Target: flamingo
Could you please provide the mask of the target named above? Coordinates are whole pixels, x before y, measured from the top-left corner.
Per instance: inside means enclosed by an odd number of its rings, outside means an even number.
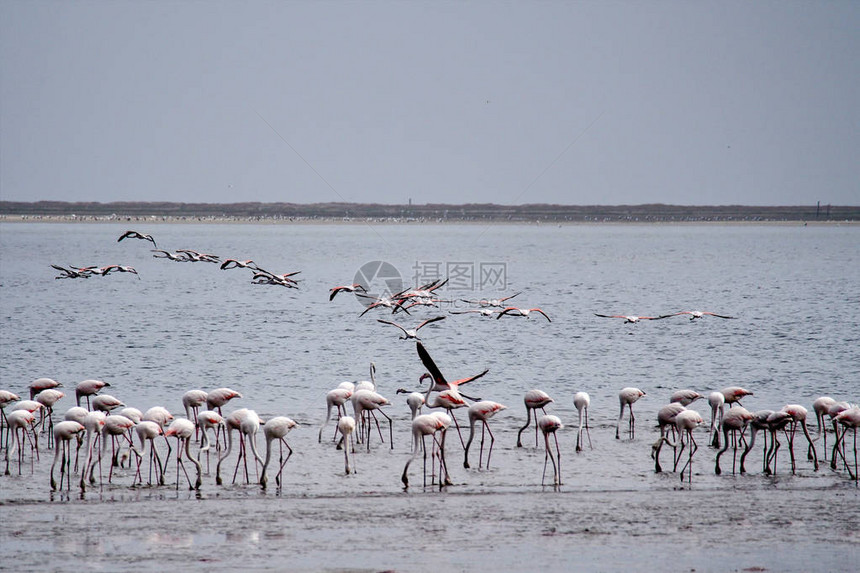
[[[229,401],[236,398],[242,398],[242,395],[238,392],[232,389],[225,387],[212,390],[207,393],[206,403],[207,409],[216,411],[223,416],[221,408]],[[219,433],[216,429],[216,447],[220,444],[219,437]]]
[[[462,448],[466,448],[459,425],[453,414],[453,410],[460,408],[469,407],[469,404],[464,400],[462,395],[455,389],[450,389],[438,393],[430,398],[429,391],[425,397],[425,405],[429,408],[441,408],[445,410],[452,420],[456,427],[459,435]]]
[[[153,254],[153,258],[165,258],[173,261],[180,262],[188,262],[189,259],[185,253],[172,253],[167,251],[156,249],[150,251],[157,254]]]
[[[840,413],[853,407],[848,402],[837,402],[829,407],[828,414],[831,419],[831,423],[833,427],[834,435],[838,439],[838,424],[836,419]],[[838,441],[834,439],[834,444],[831,457],[831,469],[836,470],[837,466],[836,458],[838,451]],[[843,458],[844,456],[844,452],[842,452]]]
[[[406,401],[411,411],[411,419],[414,419],[421,414],[423,406],[425,405],[426,400],[424,395],[418,392],[411,392],[404,389],[400,388],[395,391],[398,394],[408,393]]]
[[[232,432],[240,428],[242,419],[251,411],[246,408],[241,408],[230,413],[223,419],[227,440],[227,449],[218,459],[216,466],[216,485],[222,485],[222,480],[220,470],[223,461],[230,455],[232,448]],[[240,447],[243,448],[243,442],[240,442]]]
[[[182,397],[182,403],[186,414],[186,418],[193,421],[198,428],[195,429],[195,440],[197,437],[197,429],[199,429],[198,418],[199,408],[207,403],[208,393],[205,391],[198,389],[193,389],[184,393]]]
[[[482,307],[504,308],[504,302],[513,298],[523,293],[522,292],[518,292],[514,294],[506,297],[495,299],[483,299],[475,301],[471,300],[461,299],[461,301],[470,304],[477,304]]]
[[[72,269],[68,269],[55,264],[51,264],[50,266],[55,269],[61,272],[62,274],[54,278],[57,279],[64,279],[85,278],[89,278],[91,274],[76,271]]]
[[[507,407],[499,403],[487,400],[483,400],[469,406],[468,414],[470,425],[470,431],[468,440],[465,446],[464,468],[470,468],[468,457],[470,446],[473,440],[476,422],[480,420],[482,423],[482,432],[480,449],[479,454],[479,470],[482,466],[482,462],[484,442],[484,429],[489,433],[490,437],[487,460],[487,469],[489,469],[492,450],[494,443],[494,436],[488,425],[488,420]]]
[[[574,399],[574,405],[578,412],[578,430],[576,448],[577,453],[583,449],[583,446],[582,434],[584,429],[588,438],[590,449],[593,449],[590,438],[590,434],[588,426],[588,409],[590,405],[590,397],[587,392],[580,391],[575,394]],[[583,424],[583,410],[584,412],[584,427]]]
[[[705,316],[712,316],[724,319],[734,319],[735,317],[724,315],[717,314],[712,312],[702,311],[681,311],[668,316],[690,315],[690,321],[695,320],[701,318]]]
[[[709,435],[712,435],[711,446],[715,448],[720,448],[719,426],[722,420],[724,410],[725,396],[722,392],[715,391],[710,393],[708,399],[711,411]]]
[[[133,421],[120,415],[105,416],[104,423],[102,428],[101,445],[98,462],[100,463],[106,449],[109,435],[111,444],[112,452],[108,483],[112,482],[112,472],[113,468],[116,464],[117,451],[116,450],[116,438],[120,436],[124,437],[128,440],[127,432],[136,425]],[[132,448],[134,446],[129,440],[129,444]]]
[[[783,409],[770,414],[766,420],[766,423],[771,436],[771,443],[770,448],[766,453],[764,474],[769,475],[776,473],[776,458],[780,444],[777,436],[777,432],[783,429],[791,423],[792,419],[791,415]],[[773,468],[771,471],[771,462],[773,462]]]
[[[298,426],[296,422],[289,418],[284,416],[276,416],[267,421],[264,425],[263,430],[267,445],[265,461],[263,463],[260,480],[260,484],[264,490],[267,484],[267,469],[271,458],[273,441],[278,440],[280,448],[279,469],[275,477],[276,484],[279,490],[282,485],[282,475],[283,469],[293,452],[288,443],[286,442],[285,437],[292,429]],[[286,459],[283,458],[283,447],[287,447],[288,453]]]
[[[101,395],[94,396],[92,402],[92,409],[95,411],[102,411],[108,414],[114,410],[121,407],[126,407],[123,402],[111,395],[105,394],[99,394]]]
[[[164,461],[163,466],[167,466],[172,451],[172,447],[167,437],[163,435],[163,433],[175,418],[167,409],[162,406],[155,406],[150,408],[144,413],[143,418],[144,421],[151,421],[156,423],[160,426],[168,452]],[[162,473],[160,481],[160,485],[163,485],[164,477]]]
[[[202,484],[201,469],[201,463],[191,455],[190,446],[191,439],[194,435],[195,427],[194,423],[187,419],[183,418],[176,418],[164,433],[165,438],[173,436],[177,438],[177,469],[176,488],[178,491],[179,485],[179,469],[181,465],[184,474],[189,485],[189,489],[199,490]],[[187,457],[195,466],[197,472],[196,479],[193,486],[184,466],[184,461],[182,460],[183,446]]]
[[[383,442],[381,430],[378,421],[375,416],[375,411],[379,411],[389,422],[390,444],[390,448],[393,449],[393,430],[391,418],[380,409],[384,406],[390,405],[389,401],[381,395],[369,389],[359,389],[352,395],[351,400],[353,405],[355,420],[361,422],[363,412],[367,411],[374,419],[376,423],[377,429]],[[370,440],[371,428],[369,418],[366,423],[366,441],[367,451],[370,451]],[[363,440],[365,436],[361,436]]]
[[[522,447],[521,438],[522,433],[531,423],[532,410],[540,409],[546,416],[545,406],[554,401],[546,392],[538,389],[531,389],[525,393],[524,402],[527,414],[527,420],[525,425],[519,429],[517,441],[517,447]],[[537,417],[535,412],[535,447],[537,447],[538,433]]]
[[[485,370],[479,374],[466,378],[448,382],[443,375],[430,356],[421,342],[417,342],[416,345],[418,354],[423,364],[428,371],[433,382],[426,395],[433,391],[441,391],[451,389],[459,391],[459,387],[482,377],[488,373],[489,369]],[[464,394],[460,395],[471,400],[480,400]],[[422,375],[420,382],[427,376]]]
[[[557,436],[557,431],[564,427],[560,419],[554,415],[544,415],[536,422],[545,437],[545,461],[542,479],[542,485],[545,485],[545,478],[547,463],[548,459],[552,461],[554,471],[553,478],[553,485],[558,486],[562,484],[561,477],[561,462]],[[552,455],[549,439],[551,433],[555,440],[556,449],[556,457]],[[555,462],[558,457],[558,463]]]
[[[208,430],[211,428],[215,430],[217,435],[217,430],[225,425],[223,417],[216,412],[209,410],[205,410],[197,414],[197,425],[201,433],[201,446],[198,452],[197,458],[199,462],[201,456],[204,451],[207,453],[207,476],[210,470],[209,463],[209,452],[211,448],[211,444],[208,437]],[[216,454],[220,453],[216,443]]]
[[[745,448],[740,459],[740,472],[742,475],[746,472],[745,467],[745,459],[748,454],[754,447],[756,435],[760,431],[765,431],[763,435],[764,441],[763,469],[766,462],[767,456],[767,430],[769,430],[768,418],[774,413],[772,410],[760,410],[753,413],[752,418],[749,422],[750,432],[750,439]]]
[[[439,444],[435,435],[445,427],[444,422],[438,417],[432,414],[424,414],[416,417],[412,422],[413,450],[412,455],[405,465],[401,476],[401,480],[404,485],[404,489],[408,489],[409,485],[407,472],[410,465],[419,454],[423,451],[424,459],[424,487],[426,487],[426,467],[427,455],[425,439],[427,435],[431,436],[435,444]]]
[[[789,438],[789,449],[792,467],[792,475],[796,470],[796,464],[793,449],[794,438],[797,424],[799,423],[807,440],[813,456],[814,470],[818,471],[819,467],[816,450],[812,439],[808,430],[807,421],[807,409],[801,405],[795,404],[790,404],[783,407],[782,411],[786,412],[791,418],[790,424],[791,428]]]
[[[399,339],[404,340],[419,340],[417,333],[421,328],[428,324],[442,320],[446,318],[445,316],[437,316],[437,317],[428,319],[422,322],[416,327],[413,329],[407,329],[400,325],[394,322],[381,319],[377,319],[378,322],[394,326],[398,328],[403,332],[403,336],[400,336]]]
[[[729,404],[730,408],[735,404],[740,405],[740,400],[747,396],[753,395],[753,392],[740,387],[733,386],[722,389],[721,392],[725,399],[725,403]]]
[[[61,464],[60,481],[60,487],[61,489],[64,476],[68,476],[68,487],[70,490],[71,471],[70,442],[73,437],[77,438],[85,430],[84,426],[77,422],[73,421],[61,421],[53,427],[54,440],[56,444],[55,454],[50,473],[50,482],[52,491],[56,490],[57,486],[54,476],[54,469],[59,459]]]
[[[24,411],[34,415],[39,412],[40,418],[44,419],[44,409],[45,407],[41,402],[33,400],[21,400],[13,405],[9,410],[13,413],[17,411]],[[35,425],[31,425],[32,437],[28,434],[27,435],[31,445],[31,452],[35,450],[35,459],[39,461],[38,436],[35,429]],[[26,433],[22,427],[22,434]],[[23,457],[23,450],[21,454]]]
[[[347,292],[354,293],[357,291],[364,293],[366,293],[366,289],[363,285],[356,283],[349,285],[337,286],[330,289],[330,295],[329,300],[332,301],[336,295],[342,292]]]
[[[64,415],[63,421],[75,421],[82,425],[85,425],[85,421],[89,413],[89,411],[84,408],[76,406],[73,406],[66,411]],[[79,452],[82,446],[82,440],[78,438],[77,445],[74,472],[78,471]]]
[[[109,383],[102,381],[89,379],[82,381],[77,384],[75,392],[76,396],[76,405],[81,407],[81,397],[85,396],[87,400],[88,409],[91,409],[90,396],[96,395],[105,387],[110,387]]]
[[[30,398],[31,400],[35,399],[35,396],[44,390],[49,389],[54,389],[58,387],[62,387],[61,383],[49,378],[39,378],[30,383],[28,387],[30,392]]]
[[[326,417],[319,431],[318,440],[321,444],[321,439],[324,428],[328,423],[331,417],[332,408],[337,408],[337,418],[339,421],[341,417],[346,414],[345,407],[346,401],[350,399],[353,393],[350,389],[338,387],[328,392],[326,396],[327,410]]]
[[[828,415],[830,408],[838,401],[828,396],[823,396],[816,399],[813,403],[813,409],[816,415],[817,427],[817,434],[815,440],[816,441],[823,436],[824,458],[826,462],[827,456],[826,431],[824,423],[824,416]],[[811,456],[811,451],[807,453],[810,458]]]
[[[670,403],[679,403],[686,407],[697,400],[704,397],[698,393],[689,389],[682,389],[684,390],[679,390],[673,393],[670,398]]]
[[[138,271],[134,268],[130,266],[126,266],[113,264],[103,267],[100,269],[102,276],[106,276],[112,273],[118,272],[125,273],[130,273],[136,275],[140,281],[140,277]]]
[[[849,475],[856,483],[860,478],[860,473],[858,473],[857,442],[857,430],[860,425],[860,408],[856,405],[852,407],[844,410],[835,416],[834,421],[835,423],[843,426],[842,434],[837,436],[834,451],[839,453],[839,442],[844,442],[847,433],[849,429],[853,429],[854,471],[853,476],[844,454],[842,454],[844,464],[849,473]]]
[[[18,472],[21,476],[21,467],[23,463],[24,457],[23,447],[25,434],[31,445],[31,463],[33,458],[33,451],[37,450],[34,444],[33,438],[27,433],[27,429],[32,427],[36,418],[32,413],[24,409],[11,411],[6,417],[8,426],[7,432],[10,432],[13,440],[11,449],[7,448],[6,455],[6,462],[5,475],[10,475],[9,466],[9,460],[11,455],[15,453],[17,447],[19,452],[18,459]],[[18,430],[22,431],[20,439],[18,437]]]
[[[247,465],[248,458],[247,451],[249,446],[256,462],[254,463],[255,471],[258,471],[256,463],[263,464],[263,459],[260,457],[256,447],[256,436],[262,423],[257,413],[253,410],[247,410],[240,420],[238,428],[240,437],[240,450],[233,476],[234,485],[238,471],[240,462],[244,459],[244,472],[246,484],[250,483]],[[259,479],[259,472],[256,477]]]
[[[608,315],[595,313],[594,312],[595,316],[606,318],[620,318],[624,319],[623,324],[632,323],[630,324],[635,324],[643,320],[656,320],[666,318],[672,315],[648,316],[622,315]]]
[[[354,454],[354,446],[352,440],[352,435],[355,429],[356,423],[354,418],[350,416],[342,416],[338,421],[337,427],[343,438],[344,443],[343,447],[345,460],[345,473],[348,475],[351,471],[355,474],[355,468],[350,466],[350,458],[349,456],[351,449]]]
[[[5,449],[8,450],[8,439],[9,434],[6,430],[8,423],[6,416],[5,409],[7,405],[20,400],[20,397],[12,392],[5,390],[0,390],[0,442]]]
[[[86,488],[86,481],[88,476],[92,484],[96,484],[93,472],[95,464],[90,465],[93,458],[93,450],[101,445],[102,430],[105,425],[105,420],[106,416],[104,412],[88,412],[82,424],[86,429],[86,450],[85,459],[81,472],[80,487],[83,492]]]
[[[53,421],[52,417],[53,411],[53,407],[60,399],[64,397],[64,393],[58,390],[51,388],[40,391],[35,400],[44,406],[40,411],[41,417],[39,426],[43,429],[45,420],[47,417],[49,437],[53,438]],[[48,448],[52,447],[52,442],[49,440]]]
[[[214,254],[202,253],[189,249],[179,249],[175,252],[185,254],[188,258],[189,262],[199,262],[220,263],[220,257]]]
[[[629,435],[632,440],[635,433],[635,418],[632,409],[632,404],[639,400],[641,397],[647,394],[640,389],[633,387],[626,387],[619,392],[620,412],[616,429],[616,439],[620,439],[620,424],[623,417],[625,406],[629,409]]]
[[[660,437],[652,446],[652,457],[655,461],[655,473],[662,473],[662,467],[659,461],[659,457],[663,442],[668,444],[676,450],[676,444],[672,444],[668,439],[667,434],[670,428],[674,431],[675,425],[675,420],[678,414],[686,410],[685,406],[678,402],[674,402],[659,408],[657,415],[658,425],[660,432]],[[674,461],[677,467],[678,458],[674,455]]]
[[[225,270],[233,268],[248,268],[254,271],[259,271],[261,270],[256,264],[253,260],[246,260],[226,259],[220,266],[220,270]]]
[[[460,311],[449,311],[449,313],[454,315],[475,313],[479,314],[483,317],[491,317],[501,311],[499,311],[493,308],[482,308],[480,309],[471,309]]]
[[[141,451],[137,453],[138,459],[135,477],[132,484],[134,486],[138,479],[142,482],[142,478],[140,472],[140,468],[143,457],[146,451],[146,442],[150,441],[149,477],[148,484],[152,485],[153,461],[154,457],[157,463],[156,470],[156,480],[163,485],[163,473],[164,469],[162,463],[155,446],[155,439],[163,434],[162,426],[153,421],[143,420],[134,427],[140,442]]]
[[[136,231],[132,230],[128,230],[120,236],[117,240],[117,243],[127,238],[131,238],[145,240],[150,241],[157,250],[157,244],[152,235],[146,234],[142,234]]]
[[[730,409],[723,417],[722,422],[722,427],[724,440],[724,444],[721,450],[717,453],[715,461],[715,475],[721,475],[720,458],[729,446],[729,433],[731,432],[733,436],[732,442],[736,444],[736,439],[735,434],[740,433],[740,440],[746,445],[743,435],[749,423],[754,419],[754,415],[742,407]],[[733,475],[735,471],[735,460],[737,452],[737,444],[733,450]]]
[[[374,362],[371,362],[369,370],[370,374],[370,381],[365,380],[359,381],[353,384],[352,389],[353,392],[364,389],[373,391],[377,391],[377,385],[375,378],[376,367]],[[348,382],[344,382],[339,385],[339,387],[349,388],[347,387]]]
[[[357,296],[368,298],[374,298],[376,301],[370,304],[360,313],[359,317],[361,317],[372,309],[374,308],[383,307],[392,309],[392,314],[402,310],[407,314],[411,314],[402,304],[405,299],[398,299],[394,297],[377,297],[361,293],[357,293]]]
[[[692,458],[698,448],[697,444],[693,436],[693,430],[704,422],[700,414],[694,410],[684,410],[675,417],[675,425],[681,437],[681,449],[678,455],[681,455],[685,446],[684,434],[685,432],[687,437],[686,442],[689,442],[688,459],[686,463],[680,471],[682,483],[684,479],[684,471],[689,467],[688,480],[691,484],[692,474]]]
[[[552,322],[547,314],[539,308],[534,308],[526,309],[514,307],[505,307],[496,317],[497,320],[504,316],[522,317],[529,318],[532,311],[542,315],[550,322]]]

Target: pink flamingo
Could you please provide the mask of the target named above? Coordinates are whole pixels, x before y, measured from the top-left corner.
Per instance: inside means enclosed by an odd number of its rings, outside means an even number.
[[[64,392],[50,388],[41,391],[37,394],[35,400],[44,406],[40,411],[41,416],[39,424],[40,428],[44,428],[46,418],[48,422],[47,430],[49,433],[49,437],[53,438],[53,407],[60,399],[64,397]],[[48,444],[49,450],[53,445],[50,438]]]
[[[443,316],[438,316],[436,317],[425,320],[413,329],[408,329],[395,322],[382,319],[377,319],[378,322],[389,325],[395,326],[403,332],[403,336],[400,336],[399,339],[404,340],[420,340],[416,332],[428,324],[443,320],[447,317]]]
[[[201,446],[197,456],[198,462],[204,450],[207,455],[207,475],[209,474],[210,468],[209,462],[210,458],[209,453],[211,449],[211,444],[208,437],[208,429],[214,429],[217,434],[219,428],[222,428],[225,424],[223,417],[216,412],[209,410],[205,410],[197,414],[197,425],[201,433]],[[220,453],[220,448],[216,445],[216,455]]]
[[[590,439],[590,434],[588,426],[588,409],[590,405],[590,396],[585,392],[576,392],[574,399],[574,405],[578,412],[578,423],[579,421],[577,437],[576,450],[579,453],[583,448],[583,442],[582,437],[584,429],[588,438],[590,450],[593,447]],[[584,427],[583,424],[583,411],[584,413]]]
[[[338,387],[328,392],[326,396],[327,411],[325,419],[319,431],[318,442],[321,443],[322,434],[325,427],[331,418],[332,409],[336,408],[338,421],[342,416],[346,415],[345,404],[352,396],[353,392],[351,389]]]
[[[528,428],[531,423],[532,411],[540,409],[543,414],[546,415],[545,406],[554,401],[546,392],[538,389],[531,389],[525,393],[524,402],[527,414],[527,420],[525,425],[519,429],[517,441],[517,447],[522,447],[521,439],[521,435],[524,430]],[[535,412],[535,447],[537,447],[538,431],[537,417]]]
[[[529,318],[531,313],[534,312],[543,316],[547,319],[548,322],[552,322],[549,316],[539,308],[532,308],[528,309],[513,307],[507,307],[497,314],[496,318],[497,320],[504,316],[522,317]]]
[[[725,396],[722,392],[715,391],[710,393],[708,399],[711,410],[710,426],[709,435],[714,436],[711,440],[711,446],[718,449],[720,445],[719,429],[722,419],[724,410]]]
[[[411,392],[404,389],[400,388],[396,390],[396,394],[408,394],[406,400],[411,412],[411,419],[414,419],[422,413],[422,409],[426,402],[425,396],[418,392]]]
[[[675,420],[678,414],[679,414],[687,409],[681,403],[675,402],[664,406],[659,409],[657,415],[658,425],[660,432],[660,437],[652,446],[652,457],[655,461],[655,473],[662,473],[662,467],[659,461],[659,457],[663,443],[668,443],[677,454],[676,444],[671,443],[668,438],[667,433],[671,430],[674,434],[675,424]],[[678,458],[676,454],[672,458],[677,468]]]
[[[691,321],[701,318],[705,316],[712,316],[724,319],[734,319],[735,317],[724,315],[717,314],[712,312],[702,311],[681,311],[668,316],[689,315]]]
[[[697,400],[704,397],[700,394],[690,389],[682,389],[684,390],[679,390],[673,393],[670,398],[670,403],[679,403],[686,407]]]
[[[92,401],[92,409],[95,411],[101,411],[107,414],[118,408],[125,407],[125,404],[121,401],[113,396],[106,394],[101,394],[94,397]]]
[[[361,389],[354,392],[351,398],[355,419],[366,427],[366,437],[363,431],[359,433],[360,438],[359,443],[366,438],[367,451],[370,451],[370,443],[371,427],[369,417],[366,421],[362,422],[363,413],[367,412],[374,420],[381,439],[384,442],[378,420],[375,415],[376,410],[388,420],[390,437],[390,448],[393,449],[393,430],[391,418],[381,410],[382,407],[390,405],[390,401],[376,392],[366,389]]]
[[[594,312],[595,316],[606,318],[620,318],[624,319],[623,324],[632,323],[630,324],[635,324],[643,320],[656,320],[666,318],[672,315],[652,316],[646,316],[624,315],[608,315],[595,313]]]
[[[354,445],[352,439],[352,435],[355,429],[356,424],[354,418],[350,416],[342,416],[338,421],[337,427],[343,438],[343,447],[345,459],[345,472],[348,476],[351,471],[355,474],[355,468],[350,466],[350,450],[354,455]]]
[[[488,373],[489,368],[478,374],[470,377],[449,382],[443,375],[421,342],[417,342],[416,346],[419,357],[430,375],[433,382],[426,395],[433,391],[441,391],[451,389],[459,391],[459,387],[467,384],[482,377]],[[478,398],[474,398],[461,393],[462,396],[471,400],[479,400]],[[426,375],[422,375],[420,381],[423,381]]]
[[[421,452],[423,452],[424,458],[424,488],[427,484],[426,479],[426,463],[427,459],[426,440],[426,436],[432,436],[434,443],[438,445],[439,443],[436,437],[436,433],[442,430],[445,426],[442,420],[438,417],[432,414],[418,415],[412,422],[413,450],[412,455],[405,465],[401,476],[401,480],[404,485],[404,489],[408,489],[409,485],[407,472],[410,465]]]
[[[754,447],[756,435],[760,431],[764,431],[763,436],[764,444],[763,471],[765,466],[768,447],[767,446],[767,432],[769,429],[768,419],[774,412],[771,410],[760,410],[753,413],[752,418],[749,422],[750,432],[750,440],[746,445],[740,459],[740,472],[742,475],[746,472],[745,467],[745,459],[748,454]]]
[[[38,450],[34,441],[34,437],[29,434],[27,430],[32,428],[36,418],[33,414],[25,409],[11,411],[6,417],[9,431],[12,437],[12,445],[11,450],[7,448],[6,455],[6,462],[5,475],[10,475],[9,466],[9,460],[11,455],[15,453],[17,448],[19,453],[18,458],[18,472],[21,476],[21,469],[24,459],[24,440],[26,436],[30,443],[31,449],[31,469],[32,471],[33,452]],[[18,429],[21,434],[20,440],[18,437]]]
[[[632,404],[639,400],[641,397],[647,394],[643,391],[634,387],[626,387],[619,392],[620,412],[616,428],[616,439],[620,439],[620,424],[623,417],[625,406],[629,409],[629,435],[630,439],[634,439],[635,429],[635,418],[632,409]]]
[[[182,397],[182,403],[186,413],[186,418],[193,421],[195,425],[199,426],[198,421],[199,408],[207,403],[208,396],[208,392],[198,389],[193,389],[184,393]],[[195,431],[195,440],[197,437],[197,428]]]
[[[480,470],[483,455],[484,439],[484,429],[490,434],[490,442],[488,450],[487,463],[487,469],[489,469],[492,450],[494,442],[494,436],[488,425],[488,420],[507,407],[499,403],[491,401],[483,400],[469,406],[468,413],[470,424],[470,431],[468,440],[465,446],[464,468],[470,468],[468,457],[470,446],[473,440],[476,422],[480,420],[482,423],[482,432],[479,456],[479,468]]]
[[[199,490],[202,484],[201,471],[201,464],[191,455],[190,448],[191,439],[194,435],[195,427],[193,422],[184,418],[176,418],[164,433],[164,437],[176,437],[178,442],[177,449],[177,469],[176,488],[178,491],[179,483],[179,469],[181,465],[184,474],[189,485],[189,489]],[[183,448],[183,444],[186,456],[195,466],[197,472],[196,479],[193,486],[184,466],[184,462],[182,458]]]
[[[837,436],[834,451],[842,455],[844,464],[849,473],[849,477],[857,483],[860,478],[860,473],[858,473],[857,442],[857,430],[860,425],[860,408],[856,405],[837,414],[833,421],[844,427],[841,434]],[[854,473],[852,473],[844,454],[839,449],[839,442],[844,442],[847,433],[849,429],[853,430]]]
[[[733,464],[732,473],[735,474],[735,460],[737,452],[736,434],[740,431],[740,439],[745,443],[743,435],[748,425],[755,417],[743,407],[731,408],[723,417],[722,422],[722,427],[724,439],[724,444],[721,450],[717,453],[715,461],[715,475],[721,475],[720,458],[729,446],[729,433],[732,433],[732,442],[736,444],[733,453]]]
[[[153,421],[143,420],[137,424],[135,428],[140,444],[141,451],[137,452],[138,458],[135,477],[132,485],[134,486],[138,479],[142,485],[142,477],[140,472],[140,468],[143,457],[146,451],[146,442],[150,442],[149,476],[147,484],[152,485],[153,461],[153,457],[157,463],[156,470],[156,479],[158,483],[163,484],[164,480],[163,476],[164,470],[162,463],[155,446],[155,439],[163,434],[162,426]]]
[[[70,490],[71,471],[70,442],[73,437],[77,438],[85,429],[80,423],[73,421],[63,421],[56,424],[53,428],[54,439],[56,444],[55,454],[50,473],[50,482],[52,491],[56,490],[57,486],[54,476],[55,466],[59,460],[61,465],[60,480],[60,489],[65,475],[68,481],[68,487]]]
[[[76,398],[76,405],[81,407],[81,396],[86,397],[88,409],[91,409],[90,396],[96,395],[105,387],[110,387],[109,383],[102,381],[89,379],[78,383],[75,390]]]
[[[49,378],[39,378],[29,384],[30,396],[30,400],[35,399],[35,396],[45,389],[53,389],[59,387],[63,387],[61,383]]]
[[[356,283],[349,285],[337,286],[330,289],[330,295],[329,300],[332,301],[336,295],[342,292],[348,292],[353,293],[359,291],[366,293],[366,289],[363,285]]]
[[[830,409],[838,401],[828,396],[823,396],[816,399],[813,403],[813,409],[816,415],[817,427],[817,434],[815,440],[816,441],[823,436],[824,458],[826,462],[827,457],[826,431],[824,421],[824,417],[828,414]],[[811,460],[811,451],[808,451],[808,456]]]
[[[284,416],[278,416],[272,418],[265,423],[263,429],[267,445],[266,448],[266,454],[261,473],[260,484],[264,490],[267,484],[267,470],[272,454],[272,447],[273,441],[278,440],[280,449],[279,470],[275,477],[277,488],[281,490],[282,484],[282,475],[283,469],[293,452],[285,438],[288,433],[294,428],[298,426],[296,422],[289,418]],[[283,456],[283,447],[287,447],[288,453],[285,460]]]
[[[692,458],[698,448],[697,444],[693,436],[693,430],[704,422],[700,414],[694,410],[684,410],[675,417],[675,422],[676,428],[681,436],[681,449],[678,455],[680,459],[687,441],[689,443],[688,460],[680,471],[682,483],[684,479],[684,471],[689,467],[688,480],[691,484],[692,474]],[[688,438],[684,441],[684,434]]]
[[[557,431],[563,428],[563,424],[557,416],[551,415],[543,415],[537,422],[538,426],[544,435],[545,441],[545,461],[542,479],[542,485],[545,485],[545,478],[547,463],[548,459],[552,461],[554,471],[553,478],[553,485],[558,486],[562,484],[561,477],[561,462],[557,436]],[[556,456],[553,456],[549,441],[549,434],[552,434],[555,440],[556,452]],[[556,464],[556,457],[559,458]]]

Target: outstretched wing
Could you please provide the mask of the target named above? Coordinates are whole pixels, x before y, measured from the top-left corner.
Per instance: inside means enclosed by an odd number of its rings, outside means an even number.
[[[499,299],[500,301],[501,302],[506,301],[515,297],[522,293],[523,292],[518,292],[508,297],[507,297]]]
[[[382,323],[391,325],[396,327],[400,329],[404,334],[404,335],[408,335],[405,328],[404,328],[400,325],[394,322],[385,320],[383,319],[376,319],[379,320],[377,321]]]
[[[421,342],[417,342],[417,352],[423,364],[437,384],[448,385],[448,383],[426,350]]]
[[[490,371],[487,368],[486,370],[474,376],[456,381],[450,385],[457,387],[463,385],[480,378],[487,374]]]
[[[734,319],[735,317],[723,315],[715,314],[717,313],[707,312],[703,312],[703,314],[720,318],[727,319]]]
[[[542,315],[550,322],[552,322],[549,316],[543,311],[539,308],[534,308],[529,312],[536,312]]]
[[[626,318],[626,316],[622,315],[608,315],[595,313],[594,312],[595,316],[607,318]]]
[[[428,319],[424,321],[416,327],[416,332],[421,328],[427,324],[441,320],[443,320],[447,317],[443,316],[438,316],[434,318]]]

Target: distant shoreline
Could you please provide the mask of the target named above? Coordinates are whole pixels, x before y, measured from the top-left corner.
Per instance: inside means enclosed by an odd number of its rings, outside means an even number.
[[[540,226],[590,226],[607,225],[611,226],[630,225],[686,226],[693,225],[734,226],[757,225],[784,226],[823,226],[860,225],[859,220],[677,220],[619,220],[565,221],[517,220],[513,221],[499,220],[435,220],[417,219],[409,220],[393,218],[333,218],[311,217],[275,218],[234,217],[167,217],[163,216],[135,217],[59,216],[0,215],[0,223],[9,223],[13,224],[34,223],[59,224],[65,223],[88,224],[139,224],[143,225],[180,224],[196,225],[207,224],[268,225],[450,225],[458,226],[477,225],[496,225],[515,226],[519,225]]]
[[[563,224],[586,223],[661,223],[818,222],[839,222],[860,221],[860,206],[805,205],[797,206],[755,206],[733,205],[699,206],[655,204],[627,205],[577,205],[531,204],[518,205],[472,204],[453,205],[445,204],[400,205],[345,203],[318,203],[310,204],[246,202],[225,204],[206,203],[136,202],[115,202],[111,203],[47,201],[27,202],[0,201],[0,221],[93,222],[252,223],[267,224],[327,223],[405,223],[428,224],[453,223],[506,223],[521,224],[534,223]]]

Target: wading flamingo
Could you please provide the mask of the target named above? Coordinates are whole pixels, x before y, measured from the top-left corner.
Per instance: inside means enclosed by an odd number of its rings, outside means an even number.
[[[57,486],[54,476],[54,469],[59,460],[61,465],[60,478],[60,489],[62,489],[63,478],[67,476],[68,486],[70,490],[71,472],[71,458],[70,454],[71,447],[70,442],[72,438],[79,439],[80,434],[86,430],[80,423],[73,421],[62,421],[55,425],[53,430],[55,445],[55,454],[50,473],[50,482],[52,491],[56,490]]]
[[[718,451],[715,460],[715,475],[721,475],[720,458],[726,451],[729,447],[729,433],[732,433],[733,455],[732,473],[735,473],[735,464],[738,439],[745,445],[744,433],[749,423],[754,419],[754,415],[742,407],[732,408],[723,416],[722,423],[722,427],[724,442],[722,449]]]
[[[579,452],[583,449],[583,442],[582,437],[584,429],[589,441],[589,448],[593,450],[590,438],[590,433],[588,425],[588,409],[590,405],[590,397],[588,393],[582,391],[576,393],[574,397],[574,405],[578,412],[578,429],[576,447],[576,451]],[[583,424],[583,416],[584,418],[584,427]]]
[[[494,436],[488,425],[488,420],[500,411],[508,408],[500,403],[484,400],[471,405],[468,410],[470,429],[469,437],[465,447],[464,468],[469,468],[469,449],[474,436],[475,426],[478,420],[482,422],[482,431],[479,455],[479,470],[482,466],[484,442],[484,429],[490,434],[490,442],[486,464],[488,470],[490,466],[490,459],[494,442]]]
[[[639,400],[641,397],[647,394],[643,391],[634,387],[626,387],[619,392],[620,412],[616,428],[616,439],[620,439],[620,424],[623,417],[625,406],[629,409],[629,428],[628,432],[630,439],[633,439],[635,434],[635,418],[632,409],[632,404]]]
[[[272,445],[276,439],[279,443],[279,469],[275,476],[276,487],[280,490],[282,486],[282,475],[283,469],[293,452],[285,438],[288,433],[299,425],[293,420],[284,416],[277,416],[267,420],[263,427],[264,435],[266,442],[266,456],[261,471],[260,484],[264,490],[267,485],[267,469],[271,459],[273,446]],[[286,458],[283,457],[283,449],[285,446],[288,451]]]
[[[521,438],[522,432],[528,428],[531,422],[532,415],[532,411],[540,409],[544,416],[546,415],[545,406],[554,401],[548,394],[541,390],[537,389],[531,389],[525,393],[524,402],[527,414],[527,420],[525,425],[519,429],[517,440],[517,447],[522,447]],[[537,416],[535,411],[535,447],[537,447],[538,439],[538,431]]]
[[[562,484],[561,471],[561,462],[557,436],[557,431],[563,428],[563,424],[557,416],[551,415],[543,415],[537,422],[538,426],[544,435],[545,441],[545,461],[542,479],[542,485],[545,485],[545,477],[547,464],[547,460],[551,460],[553,465],[553,485],[558,486]],[[556,452],[556,457],[553,456],[549,440],[549,434],[552,434],[555,440]]]

